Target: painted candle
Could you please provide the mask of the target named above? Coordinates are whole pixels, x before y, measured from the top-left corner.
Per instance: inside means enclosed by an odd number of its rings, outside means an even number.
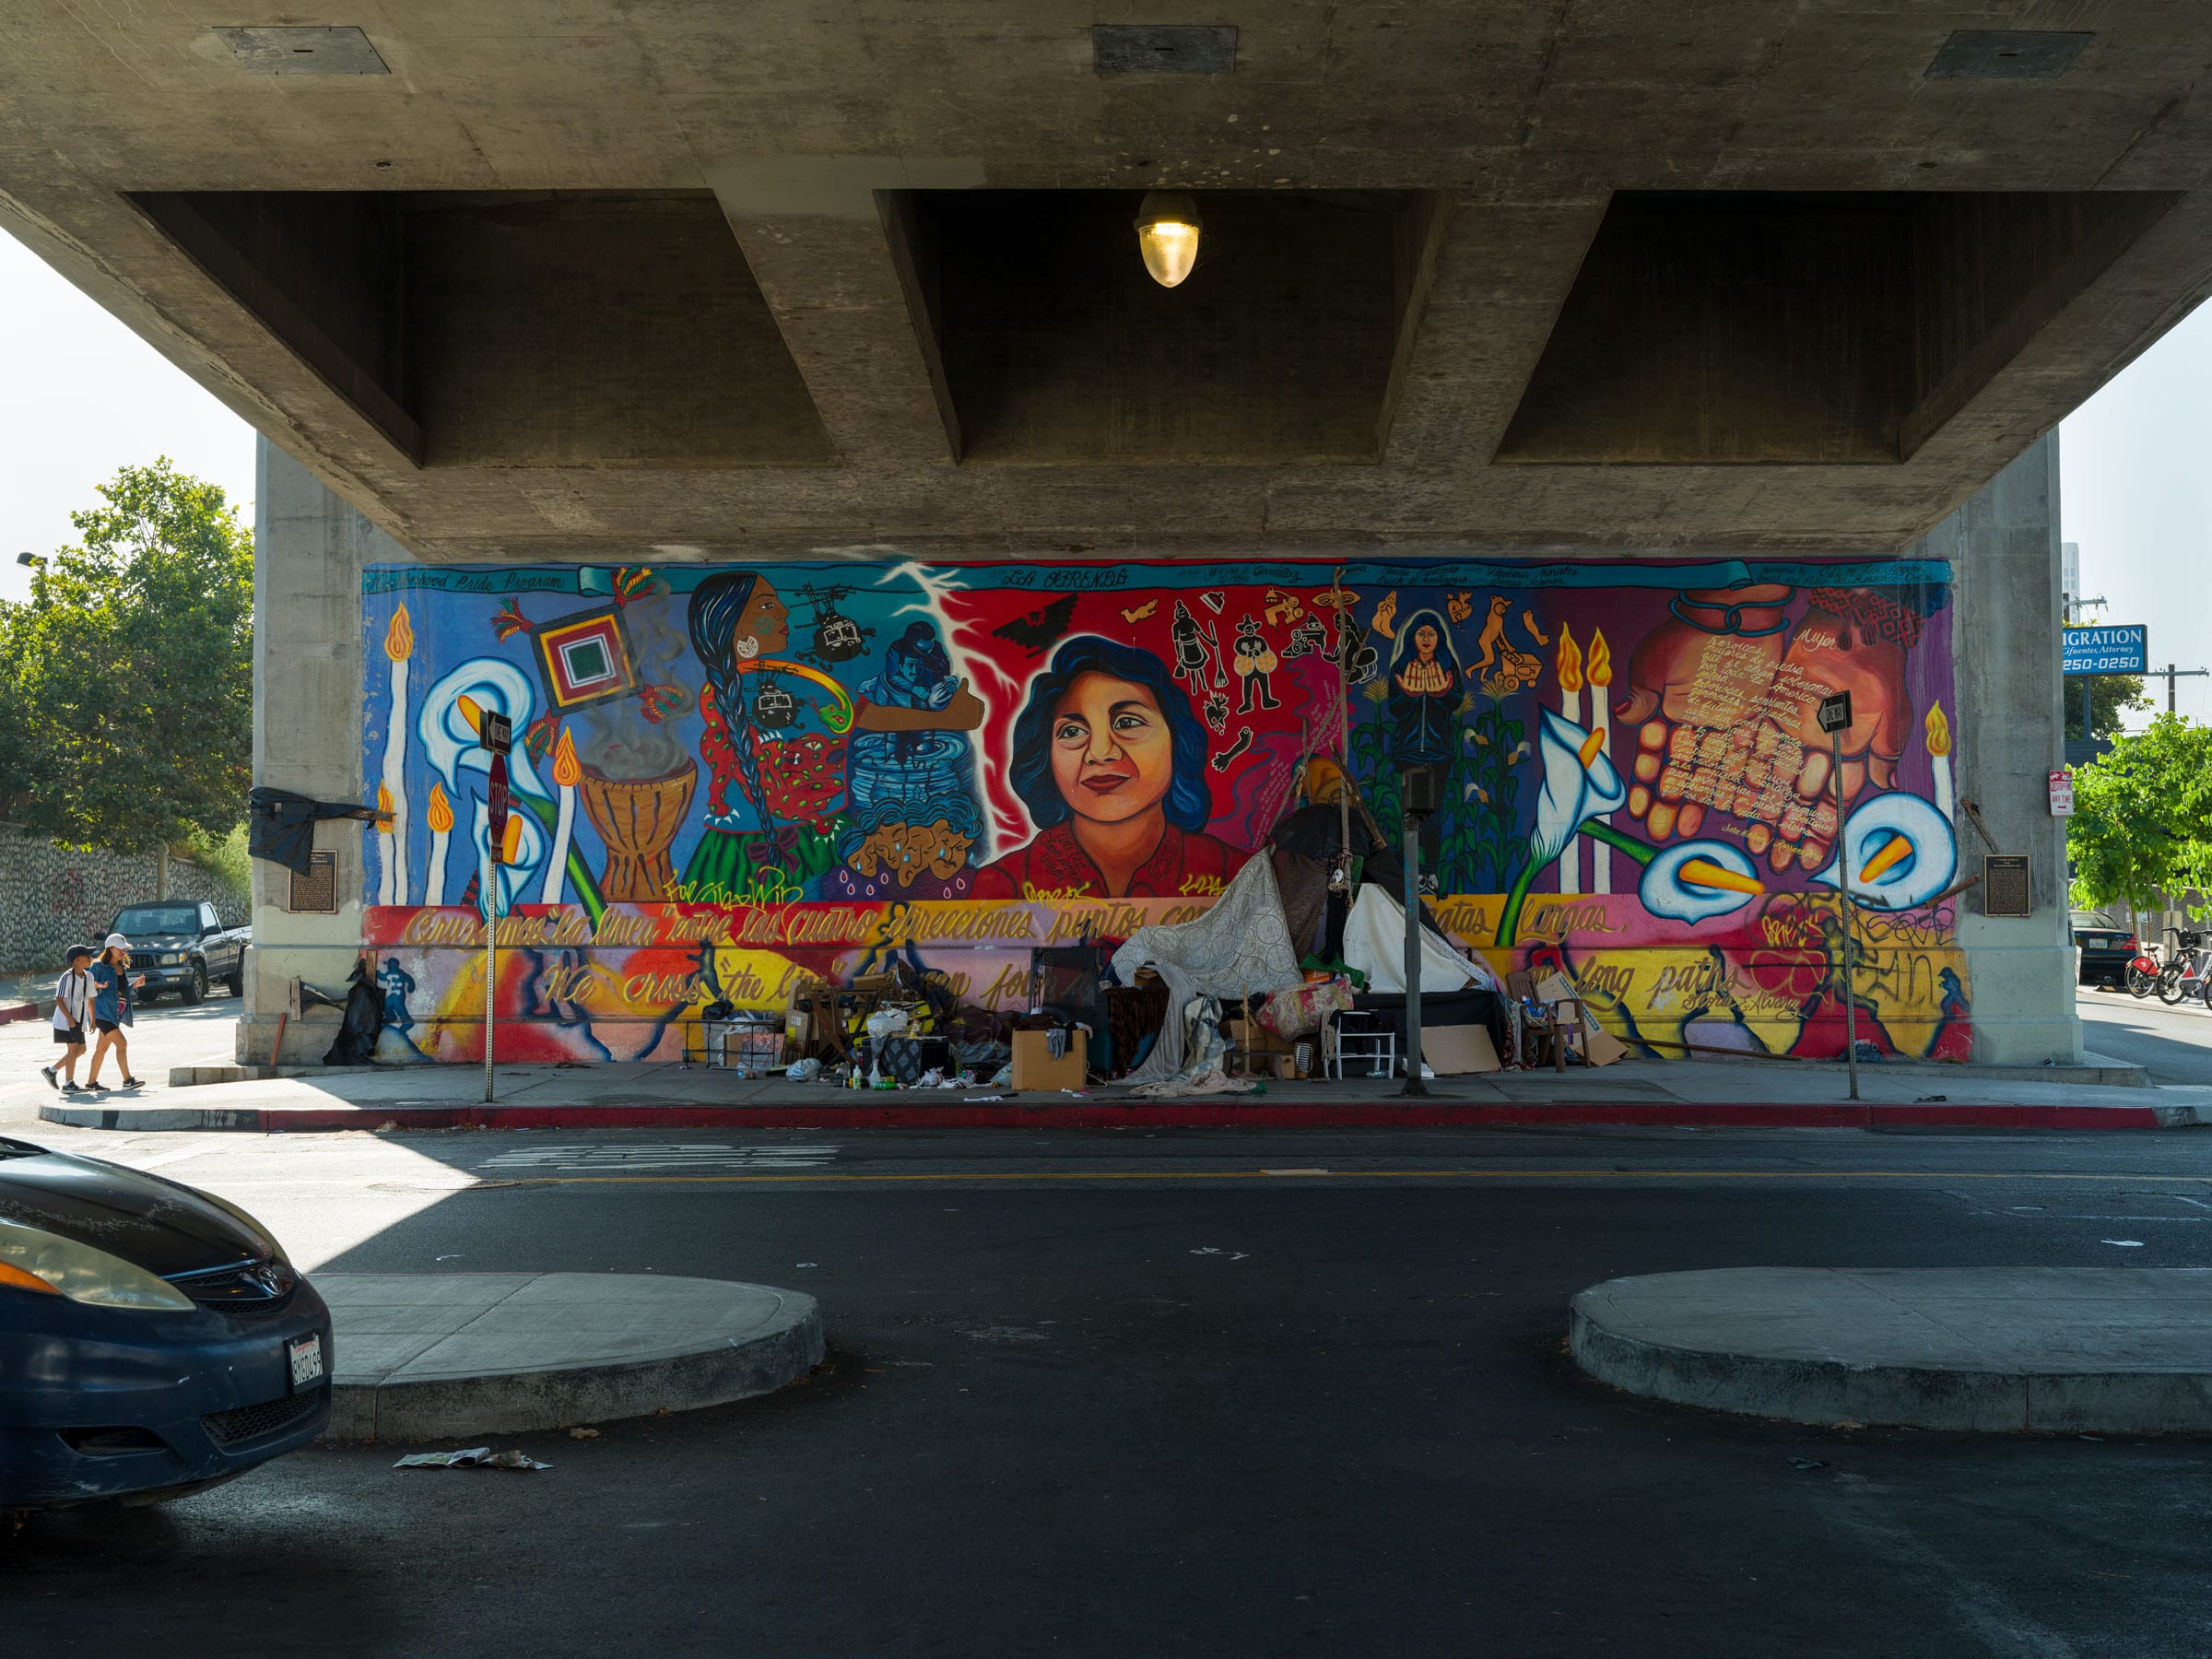
[[[394,903],[395,886],[394,870],[396,835],[393,794],[385,783],[380,782],[377,788],[377,836],[380,847],[380,871],[377,903],[389,906]]]
[[[1599,741],[1599,753],[1609,753],[1610,731],[1609,688],[1613,677],[1613,665],[1609,647],[1601,629],[1594,629],[1584,668],[1592,697],[1592,731]],[[1601,842],[1593,845],[1594,870],[1593,893],[1603,895],[1611,894],[1614,853],[1611,848]],[[1610,821],[1610,813],[1598,816],[1600,822]]]
[[[392,829],[385,838],[383,871],[379,885],[381,903],[404,905],[411,901],[408,888],[408,818],[405,775],[405,759],[408,728],[408,669],[415,643],[408,612],[404,603],[395,609],[384,635],[383,651],[390,663],[390,709],[380,792],[380,806],[393,813]]]
[[[1947,822],[1956,822],[1951,735],[1948,724],[1939,702],[1931,702],[1924,722],[1925,743],[1931,760],[1934,805]]]
[[[1579,726],[1583,724],[1583,658],[1566,621],[1561,619],[1555,654],[1555,666],[1561,692],[1560,713],[1568,721]],[[1559,861],[1559,890],[1562,893],[1578,893],[1582,890],[1581,871],[1583,840],[1578,833],[1571,835]]]
[[[445,903],[446,866],[451,833],[455,819],[452,806],[440,782],[432,782],[426,818],[432,833],[429,856],[426,876],[427,890],[423,901],[428,906],[439,906]]]
[[[577,786],[581,780],[581,769],[569,730],[564,724],[556,747],[551,771],[559,794],[557,822],[551,853],[547,860],[540,902],[551,905],[562,900],[575,810]]]

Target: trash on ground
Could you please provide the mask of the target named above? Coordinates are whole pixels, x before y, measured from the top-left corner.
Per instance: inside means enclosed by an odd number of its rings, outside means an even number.
[[[2142,1241],[2107,1239],[2100,1241],[2104,1244],[2123,1248],[2144,1248]]]
[[[1933,1094],[1915,1098],[1915,1103],[1943,1103],[1947,1102],[1947,1096],[1944,1094]]]
[[[569,1437],[574,1440],[583,1440],[600,1437],[600,1431],[595,1428],[582,1426],[571,1428],[568,1431]]]
[[[385,1120],[377,1126],[373,1133],[382,1134],[395,1132],[398,1126],[394,1120]]]
[[[516,1449],[494,1454],[488,1446],[447,1452],[413,1454],[402,1458],[394,1465],[393,1468],[465,1468],[482,1467],[527,1470],[543,1470],[552,1465],[533,1459]]]
[[[1002,1100],[1007,1098],[1002,1094],[986,1094],[978,1096],[964,1097],[965,1103],[973,1103]]]
[[[818,1058],[809,1057],[794,1062],[786,1068],[785,1076],[791,1080],[796,1082],[811,1081],[818,1077],[822,1071],[822,1063]]]
[[[1791,1465],[1794,1469],[1804,1471],[1817,1470],[1830,1466],[1826,1461],[1803,1457],[1794,1457],[1790,1460]]]

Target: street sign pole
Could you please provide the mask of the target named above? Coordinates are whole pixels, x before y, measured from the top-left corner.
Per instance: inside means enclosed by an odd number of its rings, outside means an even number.
[[[1408,768],[1401,776],[1401,796],[1406,926],[1405,943],[1406,1018],[1406,1081],[1401,1096],[1424,1097],[1429,1093],[1423,1081],[1421,983],[1421,908],[1419,884],[1419,833],[1421,822],[1435,806],[1434,774],[1425,765]]]
[[[1841,690],[1822,700],[1818,711],[1818,723],[1831,738],[1831,771],[1836,809],[1836,848],[1842,963],[1842,973],[1850,1100],[1859,1100],[1855,1027],[1855,987],[1851,865],[1852,851],[1844,831],[1845,803],[1842,737],[1853,720],[1850,692]]]
[[[483,866],[482,898],[485,919],[486,960],[484,999],[484,1101],[488,1104],[494,1101],[495,1010],[497,983],[496,931],[500,910],[500,872],[510,798],[508,759],[512,743],[512,724],[504,714],[488,711],[481,715],[480,738],[490,758],[487,824],[487,848]]]

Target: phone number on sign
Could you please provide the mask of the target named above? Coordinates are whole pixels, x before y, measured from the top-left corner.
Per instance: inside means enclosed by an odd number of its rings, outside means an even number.
[[[2117,655],[2105,657],[2071,659],[2065,665],[2065,672],[2070,674],[2123,673],[2143,673],[2147,671],[2144,658],[2133,655]]]

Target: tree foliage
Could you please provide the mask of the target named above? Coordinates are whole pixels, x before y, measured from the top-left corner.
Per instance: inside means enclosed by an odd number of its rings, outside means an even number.
[[[14,716],[0,733],[0,810],[18,822],[68,844],[137,853],[182,840],[195,829],[220,840],[240,822],[251,777],[253,540],[218,487],[179,473],[165,457],[147,467],[126,467],[100,490],[101,505],[71,516],[81,538],[36,570],[28,603],[0,606],[0,688]]]
[[[2116,736],[2110,753],[2075,772],[2075,811],[2067,825],[2068,853],[2074,866],[2074,898],[2084,908],[2122,903],[2139,911],[2159,895],[2212,886],[2212,729],[2191,725],[2173,714],[2159,714],[2144,732]]]

